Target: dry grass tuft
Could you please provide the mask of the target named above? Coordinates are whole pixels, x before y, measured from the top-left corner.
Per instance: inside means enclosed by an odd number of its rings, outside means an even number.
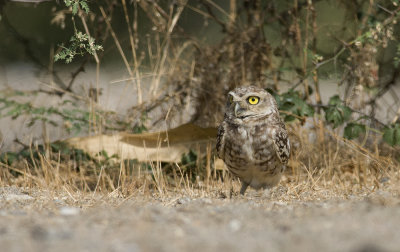
[[[67,154],[60,152],[41,152],[36,148],[31,148],[29,157],[20,160],[9,165],[1,163],[0,182],[1,186],[14,185],[27,188],[40,188],[51,191],[62,191],[72,196],[87,193],[94,195],[108,195],[129,198],[141,195],[165,199],[172,199],[185,196],[194,198],[201,197],[223,198],[238,197],[239,181],[231,176],[226,170],[221,170],[214,163],[215,158],[210,149],[202,155],[198,155],[192,164],[151,162],[141,163],[130,160],[118,161],[112,158],[106,159],[100,156],[96,159],[84,158],[84,153],[76,152]],[[323,128],[322,135],[319,128],[310,129],[294,123],[289,125],[290,136],[293,148],[292,155],[286,173],[279,186],[270,191],[269,198],[286,201],[299,200],[312,200],[328,198],[345,198],[351,195],[366,195],[374,191],[381,189],[397,191],[397,187],[399,180],[399,163],[391,153],[396,153],[393,148],[386,146],[378,146],[377,141],[371,141],[370,147],[362,146],[353,141],[346,140],[329,130]],[[260,195],[260,192],[249,190],[247,197]],[[208,163],[211,170],[206,169]]]

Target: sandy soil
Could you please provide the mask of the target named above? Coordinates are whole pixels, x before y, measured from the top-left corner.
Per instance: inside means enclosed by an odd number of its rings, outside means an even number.
[[[341,198],[325,200],[297,201],[284,201],[272,199],[267,195],[249,194],[244,197],[223,198],[189,197],[159,198],[148,196],[124,198],[114,196],[82,195],[78,197],[67,194],[12,187],[2,187],[0,191],[0,251],[358,251],[400,251],[400,206],[398,197],[384,191],[378,191],[365,196],[349,196],[345,199]]]

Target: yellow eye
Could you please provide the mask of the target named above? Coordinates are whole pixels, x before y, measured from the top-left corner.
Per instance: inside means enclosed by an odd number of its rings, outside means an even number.
[[[248,100],[249,104],[254,105],[258,104],[259,102],[259,98],[255,96],[251,96],[247,98],[249,99]]]
[[[233,102],[233,96],[231,95],[229,95],[228,99],[230,104],[231,103]]]

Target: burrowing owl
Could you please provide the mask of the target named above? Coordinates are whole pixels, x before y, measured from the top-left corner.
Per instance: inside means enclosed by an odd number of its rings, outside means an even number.
[[[218,156],[224,161],[229,171],[238,177],[242,184],[240,193],[244,194],[248,186],[250,186],[256,189],[273,187],[279,182],[282,174],[285,169],[290,153],[290,146],[287,132],[279,114],[276,101],[268,92],[261,88],[253,86],[239,87],[229,92],[224,120],[219,127],[216,147]]]

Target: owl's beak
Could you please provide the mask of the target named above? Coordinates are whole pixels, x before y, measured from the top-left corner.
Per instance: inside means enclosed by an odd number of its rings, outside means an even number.
[[[238,112],[240,112],[241,108],[238,102],[235,103],[234,111],[235,117],[238,117]]]

